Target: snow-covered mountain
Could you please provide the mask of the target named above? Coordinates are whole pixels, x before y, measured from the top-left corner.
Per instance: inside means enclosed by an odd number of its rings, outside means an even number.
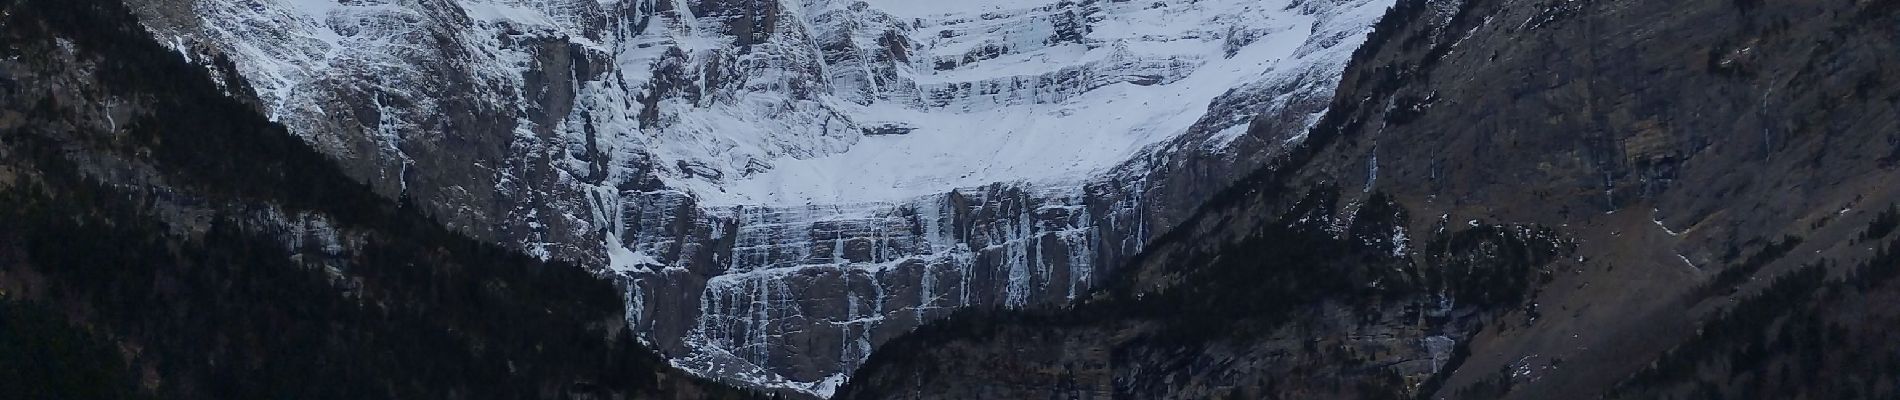
[[[1327,107],[1344,65],[1391,0],[924,1],[916,0],[154,0],[135,5],[155,37],[211,68],[228,65],[249,84],[226,84],[388,196],[408,196],[448,225],[480,238],[518,245],[533,254],[578,260],[621,282],[631,306],[627,321],[681,367],[723,379],[826,396],[877,344],[959,307],[1028,305],[1072,300],[1213,193],[1299,139]]]

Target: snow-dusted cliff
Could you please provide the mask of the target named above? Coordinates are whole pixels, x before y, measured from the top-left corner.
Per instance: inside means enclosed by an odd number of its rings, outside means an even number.
[[[680,365],[716,377],[824,395],[879,343],[957,307],[1024,305],[1071,300],[1208,195],[1299,138],[1330,100],[1339,72],[1390,0],[933,1],[919,0],[153,0],[139,10],[156,36],[195,60],[230,59],[252,90],[232,87],[386,194],[409,196],[457,229],[545,256],[578,259],[623,283],[630,305],[629,322]]]

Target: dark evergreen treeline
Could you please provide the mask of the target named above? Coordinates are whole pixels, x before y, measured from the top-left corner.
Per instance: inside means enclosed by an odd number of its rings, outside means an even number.
[[[612,285],[575,266],[544,262],[449,232],[413,209],[379,197],[337,171],[328,159],[217,89],[203,71],[150,40],[123,6],[111,0],[0,0],[0,57],[10,61],[0,75],[0,113],[15,112],[27,121],[0,134],[0,259],[0,391],[35,398],[99,398],[151,396],[166,398],[726,398],[759,397],[681,374],[634,340],[625,328],[622,298]],[[337,255],[289,245],[256,229],[258,210],[271,207],[326,216],[343,232],[363,239]],[[86,111],[109,99],[137,108],[138,118],[120,132],[87,131]],[[78,75],[81,98],[23,91],[32,81]],[[178,218],[160,219],[168,204],[209,211],[195,235],[178,235]],[[154,166],[163,179],[99,181],[96,176],[136,175],[140,165]],[[67,40],[79,65],[60,54]]]
[[[1862,263],[1841,269],[1825,259],[1775,278],[1770,285],[1702,325],[1696,335],[1662,355],[1655,363],[1627,379],[1610,392],[1612,398],[1653,398],[1661,396],[1695,398],[1894,398],[1900,391],[1900,335],[1887,323],[1900,322],[1900,285],[1894,285],[1894,277],[1900,276],[1900,240],[1890,240]],[[1884,214],[1871,221],[1866,238],[1884,238],[1892,219]],[[1830,271],[1845,271],[1831,280]],[[1774,244],[1763,253],[1778,250]]]
[[[1768,264],[1778,260],[1803,242],[1802,237],[1789,235],[1778,241],[1769,243],[1741,263],[1725,268],[1709,281],[1690,293],[1688,299],[1691,303],[1719,295],[1733,294],[1762,268]]]
[[[1342,302],[1356,308],[1363,317],[1377,319],[1379,309],[1431,301],[1438,293],[1450,296],[1456,305],[1509,310],[1527,300],[1550,262],[1572,250],[1546,228],[1479,226],[1435,236],[1423,248],[1405,249],[1396,240],[1410,222],[1408,213],[1390,197],[1375,193],[1356,209],[1351,225],[1342,233],[1332,232],[1333,216],[1340,215],[1335,203],[1340,197],[1335,189],[1324,187],[1309,194],[1276,223],[1259,226],[1244,240],[1222,246],[1220,250],[1164,263],[1188,276],[1181,283],[1155,293],[1144,293],[1125,278],[1106,288],[1116,296],[1108,303],[1080,305],[1077,309],[1097,307],[1121,317],[1154,318],[1170,321],[1165,338],[1194,342],[1225,337],[1245,337],[1252,328],[1269,328],[1284,321],[1287,314],[1326,301]]]
[[[1574,251],[1573,245],[1559,240],[1553,230],[1541,228],[1483,225],[1453,232],[1433,239],[1424,249],[1433,266],[1424,271],[1434,288],[1442,288],[1456,304],[1484,307],[1509,307],[1517,305],[1529,298],[1537,287],[1553,279],[1544,267],[1560,256]]]
[[[157,373],[156,394],[181,398],[538,398],[573,393],[663,393],[666,363],[634,342],[628,331],[620,328],[619,296],[608,284],[569,265],[547,265],[473,241],[434,241],[427,235],[377,234],[348,264],[359,292],[346,295],[329,271],[292,262],[289,249],[221,219],[198,241],[163,236],[164,228],[134,205],[103,186],[71,187],[49,180],[42,187],[59,197],[39,197],[13,190],[0,195],[0,228],[18,258],[5,267],[9,273],[36,274],[44,279],[35,296],[55,307],[85,315],[80,321],[139,351],[130,355],[133,369]],[[0,364],[35,365],[61,360],[0,359]],[[117,382],[93,382],[105,388]]]
[[[1735,348],[1749,346],[1765,338],[1770,330],[1764,328],[1794,308],[1800,305],[1821,286],[1826,275],[1826,267],[1822,265],[1809,265],[1776,280],[1763,292],[1740,303],[1723,316],[1703,325],[1700,333],[1683,345],[1671,350],[1652,366],[1632,379],[1633,386],[1689,379],[1694,379],[1700,365],[1728,355],[1735,350],[1738,359],[1749,357],[1744,353],[1757,350]]]
[[[1894,232],[1896,228],[1900,228],[1900,205],[1891,205],[1879,213],[1860,236],[1859,240],[1864,241],[1868,241],[1881,239]]]
[[[39,304],[13,301],[0,294],[0,388],[6,392],[0,397],[26,399],[139,399],[147,398],[138,391],[136,381],[117,350],[107,339],[70,324],[53,310]]]
[[[339,171],[331,160],[256,111],[221,92],[203,67],[184,62],[181,56],[154,42],[124,6],[113,0],[0,0],[0,8],[10,11],[4,18],[6,52],[29,65],[46,65],[58,62],[57,40],[71,41],[72,47],[90,56],[95,84],[110,96],[143,99],[147,108],[132,121],[120,121],[131,140],[97,145],[111,146],[128,155],[148,156],[176,175],[190,177],[196,189],[208,196],[268,200],[291,210],[320,211],[359,225],[398,218],[393,205]],[[39,117],[81,104],[42,104],[32,112]],[[81,135],[65,135],[68,140],[97,139]],[[84,101],[103,101],[108,99],[76,99]]]
[[[1165,263],[1171,269],[1184,276],[1181,282],[1150,294],[1129,280],[1131,273],[1107,289],[1117,296],[1112,302],[1083,306],[1102,309],[1116,316],[1166,320],[1161,334],[1154,340],[1176,344],[1188,344],[1229,337],[1243,337],[1285,322],[1290,313],[1313,306],[1326,299],[1344,300],[1362,308],[1376,307],[1392,297],[1409,295],[1413,287],[1399,283],[1418,281],[1413,277],[1403,275],[1405,260],[1392,257],[1379,241],[1351,240],[1356,237],[1391,237],[1390,233],[1355,232],[1342,238],[1328,232],[1336,207],[1337,191],[1329,189],[1315,191],[1295,206],[1279,224],[1267,224],[1255,230],[1245,240],[1223,245],[1219,250]],[[1404,216],[1380,211],[1361,214],[1369,219],[1355,223],[1362,229],[1403,225],[1405,221],[1371,221]],[[1391,283],[1372,287],[1371,282]]]

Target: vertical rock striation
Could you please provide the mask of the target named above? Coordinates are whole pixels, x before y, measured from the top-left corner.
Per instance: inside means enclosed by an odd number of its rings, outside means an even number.
[[[277,119],[386,196],[406,198],[457,230],[549,258],[576,260],[621,283],[629,303],[628,322],[678,364],[713,377],[825,395],[877,345],[922,323],[963,307],[1017,307],[1073,300],[1211,195],[1292,144],[1324,113],[1342,69],[1389,0],[920,2],[895,0],[160,0],[134,5],[153,36],[185,57],[229,76],[224,89]]]

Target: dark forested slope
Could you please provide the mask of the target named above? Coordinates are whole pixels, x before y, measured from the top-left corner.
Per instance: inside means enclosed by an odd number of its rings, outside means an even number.
[[[0,0],[0,389],[29,398],[756,398],[673,370],[628,333],[620,293],[608,283],[573,265],[543,262],[450,233],[407,206],[383,199],[338,172],[327,159],[223,92],[205,71],[151,41],[119,2],[104,0]]]

